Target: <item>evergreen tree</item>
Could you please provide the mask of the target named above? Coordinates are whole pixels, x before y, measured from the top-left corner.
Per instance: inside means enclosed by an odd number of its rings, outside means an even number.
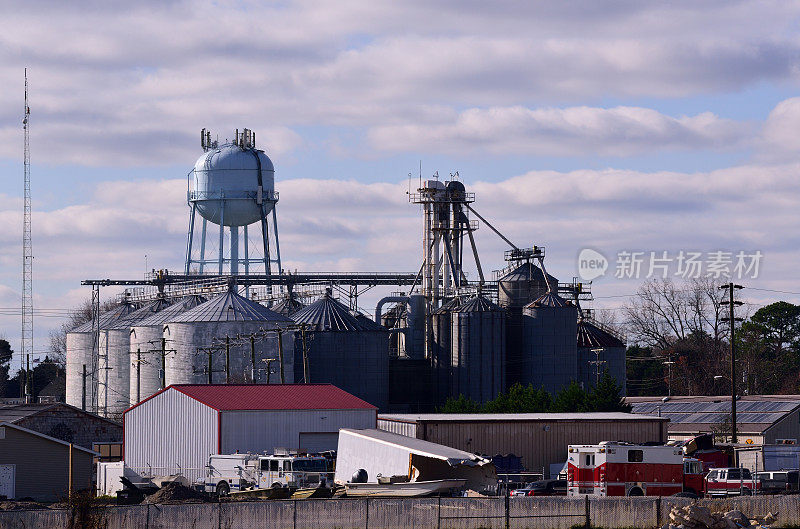
[[[443,407],[439,411],[442,413],[477,413],[481,411],[478,403],[462,394],[457,398],[449,397]]]
[[[591,392],[588,396],[589,406],[589,411],[602,412],[631,412],[632,406],[625,403],[624,399],[621,395],[621,386],[617,384],[615,379],[605,370],[598,384]]]
[[[524,386],[520,383],[516,383],[511,387],[507,393],[502,393],[495,399],[486,403],[481,410],[486,413],[540,413],[549,411],[552,404],[552,400],[550,395],[544,388],[534,389],[533,385]]]
[[[9,396],[10,388],[9,371],[10,373],[10,362],[13,355],[13,351],[8,341],[0,338],[0,397]]]
[[[554,398],[551,411],[562,413],[591,411],[590,407],[589,396],[586,391],[579,386],[574,380],[567,386],[562,389]]]

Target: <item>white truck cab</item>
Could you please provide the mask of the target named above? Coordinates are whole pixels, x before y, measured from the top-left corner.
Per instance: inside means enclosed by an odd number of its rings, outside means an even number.
[[[328,459],[322,456],[301,454],[289,451],[272,455],[244,454],[210,455],[207,467],[206,479],[199,480],[205,492],[226,495],[231,492],[252,489],[262,489],[274,487],[281,487],[294,489],[324,485],[331,479]]]

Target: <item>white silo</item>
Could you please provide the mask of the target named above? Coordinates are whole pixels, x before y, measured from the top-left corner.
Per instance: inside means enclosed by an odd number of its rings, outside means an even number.
[[[130,406],[129,391],[129,383],[131,362],[130,355],[130,330],[132,325],[159,312],[171,304],[163,298],[159,298],[146,303],[140,308],[119,319],[100,325],[99,344],[98,406],[100,414],[107,417],[117,418]]]
[[[205,152],[198,160],[189,175],[187,200],[190,207],[190,222],[185,270],[185,274],[272,274],[272,264],[277,265],[277,274],[281,269],[275,206],[279,198],[274,189],[274,166],[263,150],[255,149],[255,134],[247,129],[240,133],[237,129],[234,142],[220,144],[210,139],[210,133],[203,129],[201,136],[201,144]],[[255,227],[259,244],[251,245],[247,229],[257,222],[261,224]],[[206,255],[206,247],[215,246],[216,255]],[[195,221],[198,213],[202,221],[198,235]],[[208,222],[219,227],[217,233],[210,233]],[[272,236],[274,247],[270,243],[270,232]]]
[[[99,347],[94,335],[93,322],[89,321],[74,328],[67,333],[66,340],[66,400],[68,404],[80,408],[85,404],[85,409],[95,412],[99,411],[98,387],[101,375]],[[126,300],[108,311],[101,314],[98,319],[100,329],[105,328],[136,310],[138,306]]]
[[[164,387],[162,378],[166,353],[166,343],[163,339],[163,326],[180,314],[206,301],[204,297],[197,295],[187,295],[163,310],[131,325],[130,331],[130,358],[131,362],[129,387],[130,405],[136,404]]]
[[[164,326],[164,336],[168,350],[166,357],[166,385],[175,384],[207,383],[280,382],[280,360],[282,352],[284,380],[287,384],[293,382],[293,368],[294,353],[292,332],[281,332],[281,347],[279,347],[277,329],[286,329],[294,323],[291,319],[275,312],[230,290],[177,316]],[[266,372],[268,358],[272,364],[272,374],[268,378]],[[254,337],[253,343],[249,341],[250,335]]]

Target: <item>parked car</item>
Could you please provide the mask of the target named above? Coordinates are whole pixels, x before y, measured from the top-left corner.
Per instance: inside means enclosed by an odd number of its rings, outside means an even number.
[[[548,496],[567,495],[567,481],[562,479],[548,479],[546,480],[542,480],[531,483],[522,488],[510,491],[510,496]]]
[[[796,470],[782,470],[780,471],[766,471],[757,473],[757,478],[760,484],[760,493],[769,494],[775,493],[794,492],[798,491],[800,478],[800,471]]]
[[[747,468],[731,468],[720,468],[711,470],[706,476],[705,481],[705,491],[708,496],[726,496],[749,495],[760,491],[760,485]]]

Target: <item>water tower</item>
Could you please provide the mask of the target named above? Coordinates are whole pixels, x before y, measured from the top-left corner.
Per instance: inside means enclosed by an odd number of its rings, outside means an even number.
[[[201,133],[201,145],[204,151],[189,174],[187,200],[190,207],[190,216],[185,271],[186,275],[195,274],[244,275],[257,274],[273,275],[273,265],[276,265],[276,273],[280,274],[281,266],[275,205],[278,201],[278,194],[274,189],[274,167],[269,157],[255,146],[255,134],[249,129],[237,130],[233,142],[220,144],[211,140],[211,133],[204,128]],[[196,232],[196,221],[198,213],[203,221],[198,238]],[[208,223],[218,226],[218,230],[209,229]],[[256,222],[261,225],[249,230]],[[271,239],[275,250],[271,249]]]

